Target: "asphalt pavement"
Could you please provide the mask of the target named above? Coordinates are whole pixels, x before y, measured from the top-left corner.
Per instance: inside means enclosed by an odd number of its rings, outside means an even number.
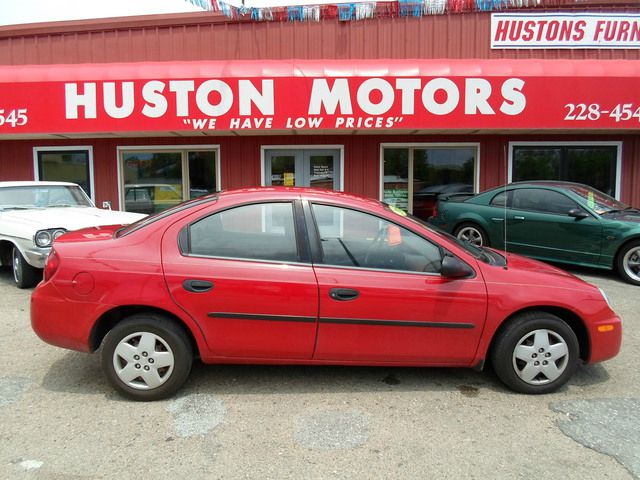
[[[98,356],[64,350],[42,343],[31,330],[29,318],[30,290],[19,290],[12,285],[10,270],[0,268],[0,357],[4,366],[0,374],[0,479],[290,479],[531,479],[535,478],[590,479],[640,479],[640,288],[622,283],[613,274],[584,269],[570,271],[604,289],[624,323],[622,354],[603,364],[580,367],[571,382],[557,393],[541,396],[516,395],[503,387],[492,373],[458,369],[244,366],[207,366],[195,363],[191,376],[176,398],[154,403],[138,403],[125,400],[112,390],[102,374]]]

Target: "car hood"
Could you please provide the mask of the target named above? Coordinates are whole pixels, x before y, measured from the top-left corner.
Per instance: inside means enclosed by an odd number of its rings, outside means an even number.
[[[525,289],[529,287],[538,287],[544,289],[551,289],[558,288],[585,291],[596,287],[561,269],[543,262],[515,254],[500,252],[502,255],[506,255],[507,261],[507,267],[481,265],[483,275],[488,284],[509,284],[520,289]]]
[[[52,228],[63,228],[70,231],[93,226],[117,224],[126,224],[133,223],[146,215],[141,214],[107,210],[90,207],[63,207],[59,208],[34,209],[26,210],[11,210],[0,212],[0,234],[31,239],[37,230]]]
[[[606,218],[613,220],[621,221],[626,222],[632,222],[640,225],[640,211],[636,210],[632,210],[630,211],[626,211],[614,213],[606,215]]]

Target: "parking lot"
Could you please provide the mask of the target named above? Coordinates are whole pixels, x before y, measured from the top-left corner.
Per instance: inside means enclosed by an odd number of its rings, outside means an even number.
[[[205,366],[196,363],[189,379],[177,398],[153,403],[132,403],[115,394],[102,375],[98,356],[57,349],[40,341],[31,330],[29,316],[30,291],[13,287],[10,269],[0,269],[0,350],[4,368],[0,375],[0,479],[187,478],[191,479],[242,478],[270,479],[431,478],[518,478],[615,479],[640,478],[640,374],[637,367],[640,356],[640,288],[622,283],[613,274],[573,269],[574,273],[604,289],[624,323],[623,347],[620,356],[600,365],[581,367],[568,386],[549,396],[516,395],[505,389],[491,372],[451,369],[327,367]]]

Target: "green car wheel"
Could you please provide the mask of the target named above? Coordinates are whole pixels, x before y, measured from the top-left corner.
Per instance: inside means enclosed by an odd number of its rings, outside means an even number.
[[[633,241],[623,247],[619,253],[617,259],[617,268],[619,273],[624,280],[631,284],[640,285],[640,241]]]

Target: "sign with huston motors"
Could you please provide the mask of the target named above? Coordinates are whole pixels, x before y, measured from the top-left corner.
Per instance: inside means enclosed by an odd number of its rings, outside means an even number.
[[[0,135],[21,136],[39,134],[145,132],[313,131],[466,130],[564,129],[640,129],[640,61],[477,60],[294,61],[186,62],[0,67]]]
[[[511,13],[494,13],[491,17],[491,49],[640,49],[640,14],[619,13],[596,13],[590,14],[562,13],[519,14]]]

